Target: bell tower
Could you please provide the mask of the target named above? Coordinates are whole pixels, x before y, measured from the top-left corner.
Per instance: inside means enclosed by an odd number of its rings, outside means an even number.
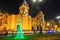
[[[29,7],[26,1],[27,0],[24,0],[24,1],[19,8],[20,12],[19,10],[20,14],[25,15],[27,15],[29,12]]]
[[[20,11],[19,12],[20,16],[21,14],[22,22],[22,26],[23,30],[31,30],[31,22],[30,24],[31,20],[31,17],[29,15],[29,6],[26,0],[24,0],[24,1],[19,8]]]
[[[41,10],[40,13],[40,24],[42,27],[44,31],[45,24],[45,21],[44,16],[45,16],[43,12]]]
[[[37,24],[38,26],[42,26],[42,27],[44,31],[45,23],[44,16],[45,16],[43,12],[41,10],[38,14],[36,20],[37,18]]]

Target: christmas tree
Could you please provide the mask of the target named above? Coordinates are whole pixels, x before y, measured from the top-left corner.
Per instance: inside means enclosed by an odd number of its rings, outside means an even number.
[[[22,26],[22,19],[19,19],[19,23],[18,23],[16,35],[15,39],[23,39],[24,38]]]

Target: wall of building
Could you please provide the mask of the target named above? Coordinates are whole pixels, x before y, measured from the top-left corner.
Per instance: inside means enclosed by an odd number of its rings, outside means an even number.
[[[37,16],[34,18],[32,18],[29,14],[29,8],[28,4],[23,3],[22,6],[19,7],[19,11],[20,9],[19,14],[15,15],[14,14],[10,15],[8,14],[10,13],[4,12],[5,13],[0,13],[0,30],[4,30],[4,27],[6,27],[6,30],[11,31],[17,31],[18,20],[21,19],[22,19],[22,29],[25,30],[29,30],[27,31],[31,30],[30,31],[32,30],[32,25],[36,31],[37,30],[38,30],[37,26],[41,27],[40,26],[41,24],[42,28],[44,28],[45,22],[44,17],[44,13],[40,12],[42,13],[39,12]],[[24,10],[24,11],[23,12],[23,10]],[[37,18],[38,18],[38,19],[37,20]]]

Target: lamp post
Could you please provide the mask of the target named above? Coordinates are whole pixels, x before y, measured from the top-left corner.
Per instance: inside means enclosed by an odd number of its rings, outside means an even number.
[[[60,26],[60,16],[55,17],[57,18],[59,23],[59,28]]]
[[[36,1],[41,2],[44,0],[31,0],[34,2],[38,2]]]
[[[33,0],[33,2],[36,2],[36,0]]]

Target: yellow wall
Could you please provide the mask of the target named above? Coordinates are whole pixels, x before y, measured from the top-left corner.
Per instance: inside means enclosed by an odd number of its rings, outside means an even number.
[[[28,29],[31,30],[32,30],[32,19],[30,15],[28,18]]]
[[[22,19],[22,28],[23,28],[23,30],[32,30],[32,26],[34,26],[35,30],[37,30],[37,25],[43,24],[42,25],[44,25],[44,14],[39,14],[37,16],[39,19],[37,20],[36,18],[33,18],[29,15],[29,7],[28,4],[25,3],[22,4],[21,7],[19,7],[19,14],[15,15],[13,14],[12,15],[9,15],[8,13],[5,12],[5,14],[2,14],[3,16],[0,16],[0,18],[3,18],[2,23],[4,23],[4,24],[1,25],[0,30],[5,27],[7,28],[7,30],[13,30],[16,31],[17,30],[18,21],[20,17]],[[43,19],[40,24],[40,16],[42,16],[41,19]],[[5,24],[4,22],[5,22],[5,19],[7,20],[7,24]],[[6,14],[9,17],[5,18]],[[34,20],[32,21],[32,20]],[[24,10],[24,11],[23,11]],[[4,18],[5,18],[5,19]]]

